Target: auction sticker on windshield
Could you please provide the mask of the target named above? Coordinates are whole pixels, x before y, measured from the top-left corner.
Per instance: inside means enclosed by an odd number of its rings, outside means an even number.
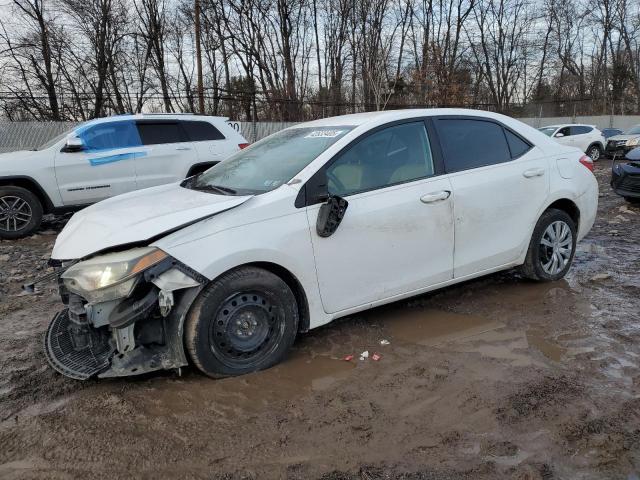
[[[345,132],[344,130],[316,130],[318,131],[313,131],[306,135],[305,138],[333,138],[338,136]]]

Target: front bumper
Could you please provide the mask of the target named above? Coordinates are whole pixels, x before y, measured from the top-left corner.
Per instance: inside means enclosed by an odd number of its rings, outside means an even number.
[[[157,370],[178,368],[188,364],[183,345],[183,327],[189,308],[206,282],[192,271],[187,278],[182,271],[176,277],[175,259],[169,268],[162,272],[150,270],[139,280],[139,285],[129,297],[93,305],[75,293],[61,291],[61,295],[67,307],[53,317],[45,336],[45,350],[48,363],[61,374],[79,380],[85,380],[96,376],[100,378],[129,376],[143,374]]]
[[[611,185],[615,193],[626,198],[640,198],[640,163],[636,162],[632,162],[628,163],[619,163],[615,165],[612,170]]]
[[[609,157],[624,158],[627,153],[638,146],[627,146],[626,143],[622,144],[617,143],[614,141],[609,141],[606,145],[605,151],[605,155]]]

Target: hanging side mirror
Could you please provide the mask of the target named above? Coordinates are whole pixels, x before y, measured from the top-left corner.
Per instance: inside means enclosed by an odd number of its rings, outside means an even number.
[[[329,237],[336,231],[342,220],[348,207],[348,203],[344,198],[337,196],[330,196],[320,207],[318,214],[316,226],[317,234],[321,237]]]
[[[85,146],[83,141],[80,137],[74,136],[70,136],[72,137],[68,137],[62,150],[64,152],[68,153],[79,152],[84,150]]]

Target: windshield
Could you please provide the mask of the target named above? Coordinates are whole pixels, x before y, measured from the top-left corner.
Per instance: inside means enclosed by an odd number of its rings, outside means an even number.
[[[203,173],[184,182],[183,187],[223,194],[259,194],[275,189],[290,180],[323,152],[351,130],[353,126],[342,126],[338,127],[318,127],[296,128],[281,131],[266,138],[239,152]]]
[[[631,135],[640,134],[640,125],[635,125],[637,126],[632,127],[628,130],[623,133],[626,135]]]
[[[542,127],[544,128],[539,128],[538,130],[548,136],[552,136],[552,134],[556,131],[557,127]]]

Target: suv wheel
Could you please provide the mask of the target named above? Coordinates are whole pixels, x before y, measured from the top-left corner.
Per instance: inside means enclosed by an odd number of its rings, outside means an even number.
[[[595,162],[595,161],[599,160],[602,155],[602,149],[597,145],[591,145],[587,151],[587,155]]]
[[[186,321],[185,330],[186,347],[194,363],[206,375],[217,378],[244,374],[268,368],[280,362],[287,354],[295,339],[298,325],[298,311],[296,299],[288,285],[278,276],[261,268],[251,267],[241,267],[222,276],[207,286],[193,304]]]
[[[574,256],[577,237],[576,226],[572,219],[566,212],[555,209],[549,209],[543,213],[537,223],[532,236],[524,265],[522,267],[522,274],[531,279],[541,281],[554,281],[563,278],[569,269]]]
[[[30,191],[21,187],[13,186],[0,186],[0,238],[7,239],[17,239],[28,235],[34,232],[40,225],[43,213],[43,207],[36,195]]]

